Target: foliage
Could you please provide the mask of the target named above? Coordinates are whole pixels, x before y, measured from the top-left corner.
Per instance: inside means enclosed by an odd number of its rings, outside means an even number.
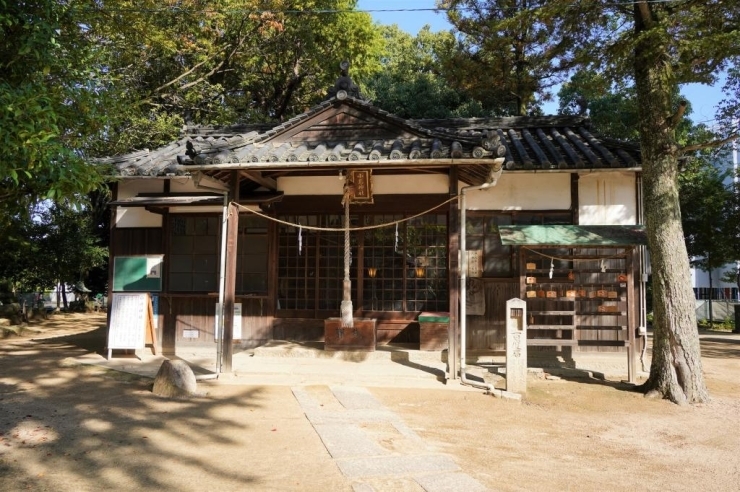
[[[702,330],[709,330],[722,331],[727,332],[734,331],[735,327],[734,317],[730,317],[721,321],[717,321],[711,322],[707,319],[699,320],[698,323],[698,328]]]
[[[103,4],[96,28],[108,46],[110,71],[124,90],[120,95],[129,109],[123,118],[112,124],[96,154],[106,155],[159,145],[174,139],[184,123],[221,124],[283,120],[302,112],[322,99],[339,74],[339,62],[347,58],[351,64],[351,76],[361,78],[377,70],[381,44],[369,15],[347,12],[355,7],[356,0],[219,0],[214,2],[199,0],[163,3],[152,0],[138,1],[123,0]]]
[[[39,199],[71,198],[94,188],[102,181],[99,173],[85,164],[79,151],[83,138],[100,127],[105,118],[105,99],[99,94],[104,78],[94,61],[98,51],[85,28],[85,19],[77,16],[75,8],[82,5],[84,1],[60,2],[49,0],[34,2],[0,1],[0,132],[4,158],[0,162],[0,216],[5,219],[0,228],[9,227],[8,218],[27,209]]]
[[[29,213],[33,220],[26,220],[18,215],[10,220],[12,227],[11,233],[0,238],[0,250],[2,254],[0,265],[0,278],[10,281],[17,292],[32,292],[52,288],[59,284],[73,285],[80,280],[84,280],[91,270],[106,264],[108,257],[107,249],[96,235],[96,224],[90,208],[65,203],[51,206],[36,206]]]
[[[70,233],[58,221],[89,197],[104,197],[105,167],[88,165],[87,159],[166,145],[179,134],[184,123],[215,124],[282,119],[293,116],[319,101],[336,79],[340,60],[350,59],[354,76],[365,76],[377,70],[381,44],[368,14],[351,13],[356,0],[221,0],[209,3],[202,0],[171,1],[89,0],[22,2],[0,1],[0,131],[5,155],[0,165],[0,243],[6,246],[0,277],[12,278],[20,286],[48,286],[54,281],[37,269],[37,258],[45,258],[45,265],[58,267],[50,276],[75,280],[96,263],[96,250],[81,237],[80,257],[74,257],[59,243],[40,239]],[[87,202],[96,213],[98,244],[107,245],[107,210],[103,199]],[[93,287],[104,288],[101,270],[93,269]],[[38,216],[38,204],[48,207],[44,217]],[[43,229],[55,223],[57,229]]]
[[[377,106],[403,118],[439,118],[484,116],[482,105],[449,85],[446,80],[445,74],[441,72],[444,60],[454,46],[454,39],[449,32],[432,32],[429,26],[425,26],[415,37],[399,29],[397,25],[390,26],[378,26],[385,43],[384,55],[381,59],[382,69],[367,80],[363,87],[366,94]]]
[[[568,82],[564,83],[558,93],[560,114],[588,116],[595,132],[601,135],[625,141],[635,142],[639,140],[639,134],[637,126],[638,112],[637,100],[634,87],[611,84],[604,74],[583,70],[579,70],[572,76]]]
[[[718,164],[722,161],[722,154],[705,151],[694,158],[689,159],[679,177],[681,208],[681,214],[688,252],[692,264],[704,271],[714,271],[739,258],[737,248],[738,232],[735,225],[737,215],[735,206],[736,198],[731,179],[732,169],[724,168]]]
[[[466,91],[476,100],[480,100],[485,108],[502,115],[526,115],[537,111],[538,99],[549,100],[551,96],[549,89],[564,80],[584,54],[574,48],[578,43],[588,39],[603,22],[601,11],[583,8],[577,15],[570,15],[573,8],[572,2],[552,2],[548,0],[438,0],[437,5],[448,9],[448,19],[457,31],[458,44],[453,56],[448,60],[453,87]]]

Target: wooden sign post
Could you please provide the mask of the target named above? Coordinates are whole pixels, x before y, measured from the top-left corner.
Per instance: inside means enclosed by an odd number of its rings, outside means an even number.
[[[112,349],[142,349],[149,343],[152,348],[153,354],[157,355],[157,345],[151,298],[148,293],[113,293],[109,323],[107,346],[109,360],[112,358]]]

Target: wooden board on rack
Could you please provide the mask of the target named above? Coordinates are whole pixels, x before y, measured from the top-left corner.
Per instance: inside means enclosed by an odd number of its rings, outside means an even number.
[[[112,350],[117,349],[135,350],[144,348],[147,344],[151,345],[153,353],[157,354],[152,302],[149,293],[114,293],[112,297],[107,343],[108,359],[112,357]]]

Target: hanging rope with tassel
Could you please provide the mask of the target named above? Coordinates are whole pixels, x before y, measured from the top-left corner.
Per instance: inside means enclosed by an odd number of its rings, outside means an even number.
[[[351,263],[350,222],[349,206],[355,190],[354,184],[348,177],[345,183],[343,197],[341,202],[344,207],[344,268],[343,291],[343,297],[340,308],[340,322],[342,328],[353,328],[353,309],[351,297],[350,263]]]

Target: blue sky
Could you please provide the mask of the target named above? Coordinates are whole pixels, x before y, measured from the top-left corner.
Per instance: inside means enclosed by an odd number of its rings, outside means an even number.
[[[384,24],[398,24],[400,28],[412,34],[416,34],[424,25],[429,24],[434,31],[449,29],[449,25],[444,14],[434,12],[435,0],[358,0],[358,9],[369,11],[375,20]],[[682,93],[691,103],[693,111],[690,117],[695,123],[704,122],[710,125],[715,116],[715,107],[722,98],[721,83],[714,87],[698,84],[688,84],[682,88]],[[545,106],[546,113],[554,113],[557,109],[557,103],[551,103]]]

